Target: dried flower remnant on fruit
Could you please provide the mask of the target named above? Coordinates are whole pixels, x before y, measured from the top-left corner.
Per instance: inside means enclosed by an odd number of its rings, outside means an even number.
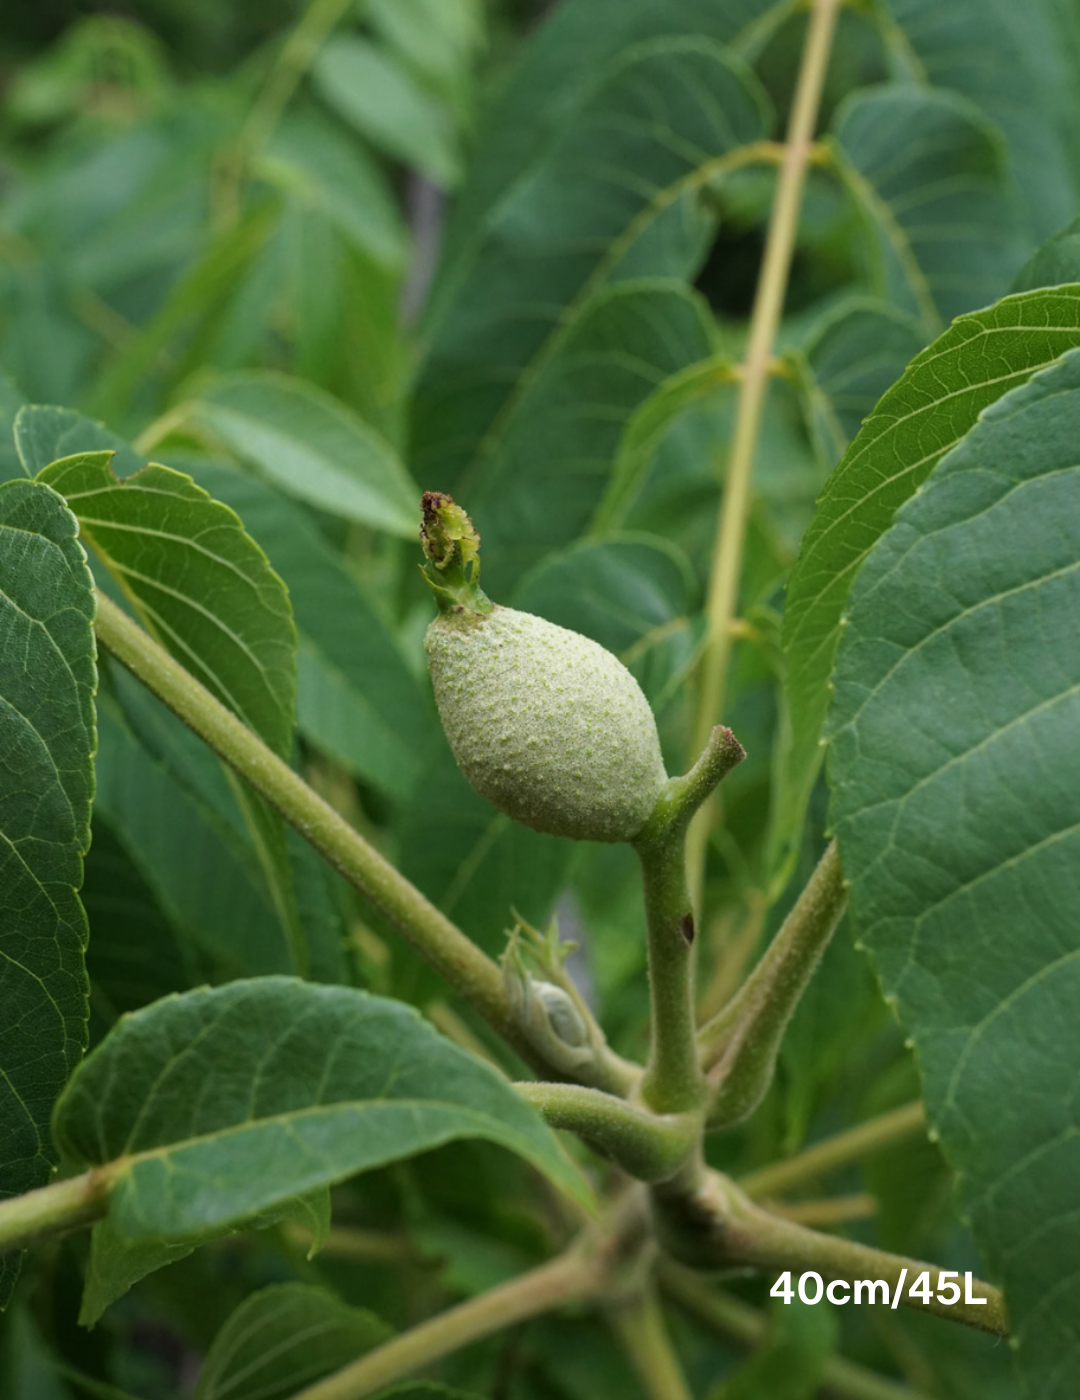
[[[426,556],[437,569],[443,570],[453,561],[456,551],[461,563],[466,566],[478,557],[480,537],[467,513],[447,494],[439,492],[425,492],[422,498],[422,510],[421,539]]]
[[[427,493],[422,537],[429,562],[425,575],[441,611],[429,628],[424,642],[438,710],[454,756],[471,786],[502,812],[534,830],[575,839],[614,842],[633,840],[649,817],[667,780],[654,718],[639,684],[616,656],[590,639],[530,614],[491,604],[479,588],[478,536],[464,512],[442,493]]]
[[[423,494],[420,538],[426,561],[421,573],[434,595],[440,611],[468,612],[480,616],[491,611],[492,605],[479,586],[480,566],[479,556],[480,536],[466,512],[444,493],[430,491]]]

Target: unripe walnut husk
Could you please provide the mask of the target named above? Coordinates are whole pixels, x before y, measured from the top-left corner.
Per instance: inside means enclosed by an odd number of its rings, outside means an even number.
[[[483,614],[459,607],[441,612],[429,627],[425,642],[436,702],[451,749],[470,784],[499,810],[536,831],[582,840],[617,842],[633,840],[649,817],[667,779],[654,717],[639,684],[618,658],[591,639],[524,612],[495,605]]]

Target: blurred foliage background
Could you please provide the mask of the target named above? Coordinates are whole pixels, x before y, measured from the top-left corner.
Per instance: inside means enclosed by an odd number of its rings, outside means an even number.
[[[63,405],[104,425],[93,445],[116,445],[121,475],[150,457],[182,469],[235,509],[289,586],[299,634],[298,760],[325,793],[485,947],[497,953],[516,912],[581,942],[576,966],[618,1048],[641,1053],[646,1005],[641,899],[629,850],[573,845],[512,827],[469,792],[434,720],[420,646],[431,608],[415,572],[414,503],[421,488],[457,491],[485,535],[485,583],[496,597],[597,637],[631,664],[657,711],[671,772],[686,765],[689,697],[734,398],[733,380],[755,287],[782,133],[805,26],[804,7],[784,0],[365,0],[136,0],[106,7],[40,0],[0,15],[0,412],[5,436],[21,403]],[[775,780],[774,755],[785,730],[778,637],[785,578],[823,481],[877,398],[952,316],[999,298],[1037,245],[1076,214],[1080,184],[1080,24],[1069,0],[859,0],[842,11],[755,476],[734,673],[725,714],[751,755],[725,787],[725,820],[709,853],[702,1003],[719,1006],[782,916],[823,841],[824,792],[802,805]],[[472,1144],[366,1176],[338,1194],[333,1246],[312,1262],[286,1228],[238,1237],[149,1276],[87,1333],[75,1326],[85,1241],[61,1242],[27,1273],[0,1342],[0,1388],[6,1400],[131,1393],[153,1400],[189,1395],[200,1357],[230,1312],[261,1283],[319,1279],[399,1326],[542,1259],[566,1227],[525,1166]],[[124,675],[105,669],[93,845],[86,873],[95,1038],[124,1011],[200,981],[286,970],[288,939],[232,788],[196,741]],[[734,1400],[813,1396],[835,1346],[941,1400],[1014,1396],[1007,1347],[925,1317],[823,1306],[770,1311],[759,1354],[676,1308],[673,1324],[697,1393]],[[716,1165],[743,1172],[919,1094],[915,1067],[851,936],[842,932],[792,1026],[774,1092],[746,1127],[713,1144]],[[292,876],[318,976],[414,1000],[455,1036],[487,1038],[445,1002],[435,978],[292,837]],[[465,1352],[444,1369],[447,1381],[508,1400],[636,1395],[618,1346],[593,1318],[547,1319]],[[978,1269],[937,1149],[917,1135],[821,1187],[875,1198],[874,1215],[848,1227],[888,1248]],[[86,435],[76,414],[50,419],[57,455]],[[767,1306],[761,1281],[731,1280],[746,1302]],[[724,164],[724,154],[758,142],[761,159]],[[0,474],[21,470],[4,445]]]

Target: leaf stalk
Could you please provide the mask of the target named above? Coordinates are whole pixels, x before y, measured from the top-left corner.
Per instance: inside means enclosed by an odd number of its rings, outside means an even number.
[[[515,1087],[541,1114],[550,1127],[573,1131],[588,1145],[617,1163],[628,1175],[645,1182],[657,1182],[673,1177],[698,1143],[701,1127],[700,1113],[661,1115],[649,1113],[621,1099],[592,1088],[574,1085],[541,1083],[519,1083]]]
[[[802,58],[752,314],[743,376],[740,380],[736,421],[726,472],[706,607],[707,634],[701,665],[697,713],[692,739],[694,750],[700,749],[723,707],[725,683],[732,642],[731,623],[736,615],[744,544],[750,501],[749,485],[762,419],[775,339],[781,316],[795,244],[807,169],[814,151],[813,139],[840,0],[814,0]],[[700,894],[710,822],[710,804],[701,811],[690,832],[689,851],[692,889]]]
[[[783,1034],[846,908],[846,892],[836,842],[831,843],[764,956],[734,998],[697,1036],[703,1062],[708,1068],[712,1099],[709,1111],[710,1128],[730,1127],[748,1117],[760,1104],[772,1081]]]
[[[26,1247],[41,1238],[93,1222],[105,1215],[108,1195],[116,1172],[111,1168],[95,1170],[57,1182],[0,1202],[0,1254]]]

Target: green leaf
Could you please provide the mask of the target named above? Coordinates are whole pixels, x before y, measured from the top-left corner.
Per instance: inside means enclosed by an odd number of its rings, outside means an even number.
[[[930,1118],[960,1179],[962,1197],[991,1274],[1005,1286],[1012,1332],[1029,1394],[1044,1400],[1071,1395],[1080,1358],[1080,1222],[1075,1201],[1080,1159],[1075,1117],[1080,881],[1080,654],[1076,621],[1080,616],[1080,465],[1080,354],[1075,350],[995,403],[947,457],[871,553],[852,591],[846,628],[837,659],[829,773],[833,816],[858,928],[918,1053]]]
[[[483,228],[499,201],[526,169],[531,168],[561,130],[572,127],[577,112],[602,73],[636,45],[655,40],[690,36],[707,38],[751,58],[770,33],[788,14],[787,6],[774,0],[738,0],[718,6],[713,0],[561,0],[530,37],[481,126],[466,183],[450,212],[440,290],[449,293],[475,252],[477,230]]]
[[[99,744],[95,809],[106,821],[196,967],[221,978],[291,970],[287,941],[255,856],[241,828],[236,804],[234,825],[220,811],[231,795],[219,765],[194,736],[190,736],[187,767],[165,761],[140,741],[111,697],[104,694],[98,704]],[[211,795],[200,784],[200,767],[208,767],[217,782]],[[133,680],[129,686],[121,681],[121,695],[142,698]]]
[[[434,79],[452,80],[463,74],[476,52],[484,43],[484,15],[480,0],[368,0],[366,17],[383,39],[413,67]]]
[[[131,1239],[118,1232],[108,1217],[96,1223],[92,1230],[90,1251],[79,1315],[80,1326],[93,1328],[109,1306],[149,1274],[189,1256],[201,1242],[198,1236],[190,1240],[166,1240],[142,1237]],[[287,1221],[296,1221],[312,1232],[313,1238],[309,1258],[324,1246],[330,1227],[331,1206],[329,1189],[323,1186],[307,1196],[285,1202],[281,1206],[246,1223],[252,1228],[261,1229]]]
[[[5,375],[0,372],[0,483],[26,474],[14,445],[13,430],[15,417],[25,401],[25,397],[12,381]]]
[[[390,796],[403,801],[417,782],[430,741],[434,717],[429,701],[408,668],[394,638],[346,566],[305,514],[271,487],[248,475],[213,463],[191,463],[192,472],[211,494],[236,510],[287,585],[299,633],[297,719],[300,732],[320,750]]]
[[[577,111],[563,113],[566,124],[519,174],[482,226],[482,235],[452,283],[452,294],[438,322],[417,391],[414,418],[414,458],[418,475],[452,491],[473,459],[487,460],[499,447],[519,401],[570,333],[590,297],[609,283],[650,276],[692,278],[706,252],[716,218],[701,194],[731,163],[732,152],[764,136],[770,121],[766,100],[751,73],[729,53],[702,37],[657,40],[628,49],[591,76],[591,91],[579,94]]]
[[[86,918],[77,893],[82,883],[82,859],[89,845],[95,735],[94,698],[97,682],[93,632],[94,596],[74,517],[54,491],[23,479],[0,486],[0,1006],[0,1199],[44,1185],[56,1160],[48,1128],[53,1103],[84,1051],[87,1031]],[[17,1273],[17,1262],[8,1257],[0,1263],[0,1308],[6,1304]]]
[[[647,479],[658,448],[671,429],[687,411],[714,394],[722,385],[734,383],[734,367],[729,355],[713,355],[670,376],[640,403],[624,424],[614,461],[590,529],[590,534],[606,536],[623,528]]]
[[[1011,157],[1011,166],[1023,196],[1023,214],[1035,238],[1045,238],[1073,214],[1080,198],[1075,134],[1080,124],[1080,98],[1076,78],[1076,59],[1080,49],[1080,25],[1074,7],[1051,0],[1031,0],[1020,7],[1009,0],[951,0],[947,6],[936,0],[888,0],[887,12],[896,29],[885,23],[884,36],[898,68],[914,81],[952,89],[974,102],[1005,137]]]
[[[188,477],[163,466],[151,465],[121,481],[112,474],[109,453],[96,451],[59,460],[39,474],[39,479],[61,493],[79,518],[81,534],[119,583],[145,622],[167,649],[280,756],[288,756],[291,747],[295,686],[295,632],[286,590],[234,512],[214,501]]]
[[[588,1190],[540,1118],[493,1068],[444,1040],[410,1007],[347,988],[319,986],[275,976],[166,999],[125,1019],[84,1062],[58,1104],[53,1126],[67,1157],[88,1166],[129,1158],[110,1195],[109,1219],[117,1233],[133,1238],[187,1238],[214,1233],[316,1188],[461,1137],[483,1137],[519,1153],[581,1200]]]
[[[50,405],[25,405],[14,420],[14,434],[18,451],[25,473],[35,477],[54,461],[79,453],[107,451],[113,453],[112,468],[118,474],[126,477],[146,465],[126,441],[112,433],[102,424],[86,417],[72,409]]]
[[[199,1374],[194,1400],[286,1400],[298,1391],[355,1360],[391,1336],[391,1328],[372,1312],[347,1306],[326,1289],[298,1283],[272,1285],[253,1294],[233,1313],[217,1334]]]
[[[823,1306],[807,1305],[797,1298],[789,1305],[770,1304],[768,1330],[764,1340],[749,1359],[711,1395],[710,1400],[812,1400],[820,1393],[827,1363],[835,1351],[838,1330],[836,1313],[827,1303]]]
[[[73,1400],[73,1392],[63,1383],[54,1357],[40,1335],[29,1308],[23,1301],[17,1300],[0,1334],[0,1383],[5,1400]]]
[[[355,140],[350,140],[333,122],[318,118],[315,113],[293,113],[280,123],[256,165],[259,175],[290,193],[306,207],[320,212],[355,245],[380,264],[393,270],[402,267],[409,242],[403,221],[386,178],[375,163]]]
[[[129,409],[131,397],[148,375],[169,385],[175,381],[175,354],[163,355],[182,335],[205,334],[206,324],[215,322],[227,311],[272,237],[278,220],[279,207],[264,201],[219,232],[199,251],[198,257],[177,281],[149,321],[124,345],[102,376],[93,396],[94,411],[110,421]],[[180,375],[189,370],[186,361],[181,361]]]
[[[683,680],[697,650],[691,622],[697,587],[691,567],[682,552],[659,537],[629,536],[585,541],[547,559],[524,578],[512,598],[513,606],[590,637],[620,657],[635,675],[654,708],[658,709]]]
[[[91,1010],[98,1027],[111,1025],[121,1013],[137,1009],[166,994],[188,988],[197,978],[192,974],[190,949],[175,933],[149,885],[127,853],[123,843],[103,816],[103,809],[95,802],[92,845],[85,861],[81,899],[87,915],[90,934],[87,962],[91,983]],[[99,743],[95,774],[101,782],[103,744]]]
[[[295,631],[286,589],[232,510],[210,498],[189,476],[152,464],[121,481],[113,474],[109,453],[98,452],[61,459],[38,475],[61,492],[78,515],[81,533],[146,624],[168,650],[281,757],[290,757],[295,696]],[[310,957],[295,901],[284,824],[278,815],[231,776],[282,924],[287,931],[295,969],[306,975]]]
[[[252,372],[224,377],[206,386],[185,405],[187,421],[265,475],[289,494],[338,515],[412,540],[419,530],[419,491],[390,445],[349,409],[312,385],[272,372]]]
[[[522,386],[497,438],[485,449],[456,486],[482,530],[485,586],[496,597],[507,592],[531,564],[541,561],[552,548],[571,543],[584,531],[600,500],[610,462],[614,459],[624,425],[638,405],[671,375],[710,353],[712,347],[707,307],[678,281],[652,279],[623,282],[594,296],[529,383]]]
[[[859,299],[835,309],[819,320],[791,356],[806,396],[809,425],[820,455],[831,464],[838,460],[884,393],[899,379],[907,365],[926,343],[917,321],[885,304]]]
[[[988,303],[1005,293],[1024,255],[1017,198],[1000,138],[970,103],[950,93],[900,84],[858,91],[844,102],[834,121],[833,148],[839,171],[866,223],[875,250],[876,278],[880,291],[905,311],[917,313],[932,334],[959,314]]]
[[[784,623],[784,642],[787,659],[786,688],[792,728],[781,761],[777,800],[780,817],[774,863],[789,862],[821,757],[820,734],[828,704],[828,682],[840,634],[841,617],[853,579],[871,547],[892,522],[896,509],[916,491],[939,459],[963,437],[988,405],[1080,341],[1080,286],[1011,296],[987,310],[963,317],[916,358],[868,419],[826,485],[789,583]]]
[[[1053,236],[1037,250],[1016,276],[1011,288],[1014,293],[1038,288],[1074,284],[1080,279],[1080,219],[1075,219]]]
[[[347,123],[387,155],[421,171],[444,188],[454,185],[460,169],[450,111],[427,93],[389,53],[354,35],[337,35],[323,45],[311,68],[311,78],[320,97]]]

